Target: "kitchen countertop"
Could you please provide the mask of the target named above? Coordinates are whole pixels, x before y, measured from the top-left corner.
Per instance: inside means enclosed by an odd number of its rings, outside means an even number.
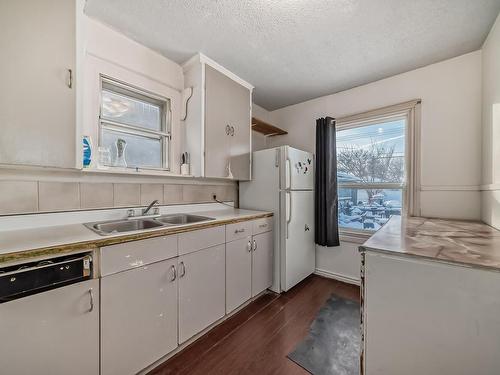
[[[25,260],[41,258],[51,255],[73,253],[97,248],[108,245],[149,238],[156,237],[223,225],[244,221],[273,216],[271,212],[255,211],[229,208],[220,210],[194,212],[194,214],[215,218],[215,220],[190,224],[113,234],[102,236],[87,228],[82,224],[59,225],[46,227],[3,231],[0,232],[0,264],[16,263]]]
[[[500,271],[500,231],[480,222],[433,219],[418,217],[403,218],[399,216],[393,216],[388,222],[360,247],[360,251],[374,251],[394,254],[407,255],[477,267],[484,267]]]

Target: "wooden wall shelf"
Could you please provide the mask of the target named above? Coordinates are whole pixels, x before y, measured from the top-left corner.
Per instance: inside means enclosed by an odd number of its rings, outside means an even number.
[[[263,121],[258,119],[254,117],[252,117],[252,130],[262,134],[266,136],[270,136],[283,135],[288,134],[288,132],[275,126]]]

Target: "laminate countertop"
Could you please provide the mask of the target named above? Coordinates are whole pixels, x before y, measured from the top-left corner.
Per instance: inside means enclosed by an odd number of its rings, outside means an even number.
[[[436,219],[417,217],[402,218],[401,216],[393,216],[388,222],[360,247],[360,251],[374,251],[395,254],[406,255],[460,264],[462,265],[500,270],[500,231],[480,222]]]
[[[272,212],[255,211],[229,208],[210,211],[197,211],[192,214],[207,216],[216,219],[208,221],[182,225],[121,233],[112,234],[104,236],[99,235],[81,224],[60,225],[36,228],[0,231],[0,264],[4,265],[32,259],[40,259],[52,255],[74,253],[114,244],[190,231],[273,216]]]

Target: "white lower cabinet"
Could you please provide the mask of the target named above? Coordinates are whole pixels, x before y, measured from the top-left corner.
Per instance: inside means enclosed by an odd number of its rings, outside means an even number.
[[[273,232],[267,232],[259,234],[253,236],[252,271],[252,298],[271,286],[273,281]]]
[[[195,231],[177,236],[173,235],[103,247],[100,250],[100,278],[84,281],[0,304],[0,373],[19,375],[32,373],[52,375],[79,374],[121,375],[138,373],[170,353],[188,340],[269,287],[272,283],[273,235],[269,223],[255,221]],[[232,241],[224,243],[228,237]],[[179,257],[179,248],[183,253]]]
[[[176,273],[177,263],[177,257],[111,275],[101,278],[101,375],[122,374],[135,374],[173,350],[177,347],[178,297],[178,289]]]
[[[12,375],[39,374],[45,375],[86,374],[99,374],[99,281],[95,279],[78,283],[0,304],[0,373]]]
[[[179,289],[179,343],[183,343],[225,315],[225,243],[224,244],[201,250],[182,256],[178,258]]]
[[[251,298],[252,294],[252,239],[250,235],[248,237],[228,243],[226,245],[226,313],[229,313]]]
[[[182,234],[120,244],[101,248],[101,365],[101,375],[134,374],[144,369],[169,353],[188,340],[272,285],[273,239],[272,230],[268,218],[189,232]]]
[[[249,236],[226,243],[226,313],[230,313],[247,301],[272,286],[273,276],[273,234],[271,225],[266,221],[254,220],[256,221],[246,223],[246,233],[254,233],[254,236]],[[234,238],[234,232],[243,233],[242,228],[235,228],[235,224],[226,226],[226,238]]]

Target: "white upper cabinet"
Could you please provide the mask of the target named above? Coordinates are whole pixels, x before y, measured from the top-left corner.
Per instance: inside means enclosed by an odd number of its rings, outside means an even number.
[[[2,86],[0,93],[0,164],[27,165],[74,168],[76,164],[76,46],[77,8],[81,2],[73,0],[1,0],[0,5],[0,22],[2,31],[0,35],[0,48],[2,55],[0,62],[0,79]]]
[[[251,106],[253,86],[249,84],[205,56],[199,54],[184,64],[185,82],[186,89],[191,87],[193,91],[187,105],[187,115],[185,120],[186,132],[186,148],[191,156],[191,173],[196,176],[219,178],[230,178],[238,180],[249,180],[251,168]]]
[[[250,114],[250,91],[222,73],[207,64],[205,68],[205,177],[232,177],[238,180],[246,180],[250,178],[251,127]]]

